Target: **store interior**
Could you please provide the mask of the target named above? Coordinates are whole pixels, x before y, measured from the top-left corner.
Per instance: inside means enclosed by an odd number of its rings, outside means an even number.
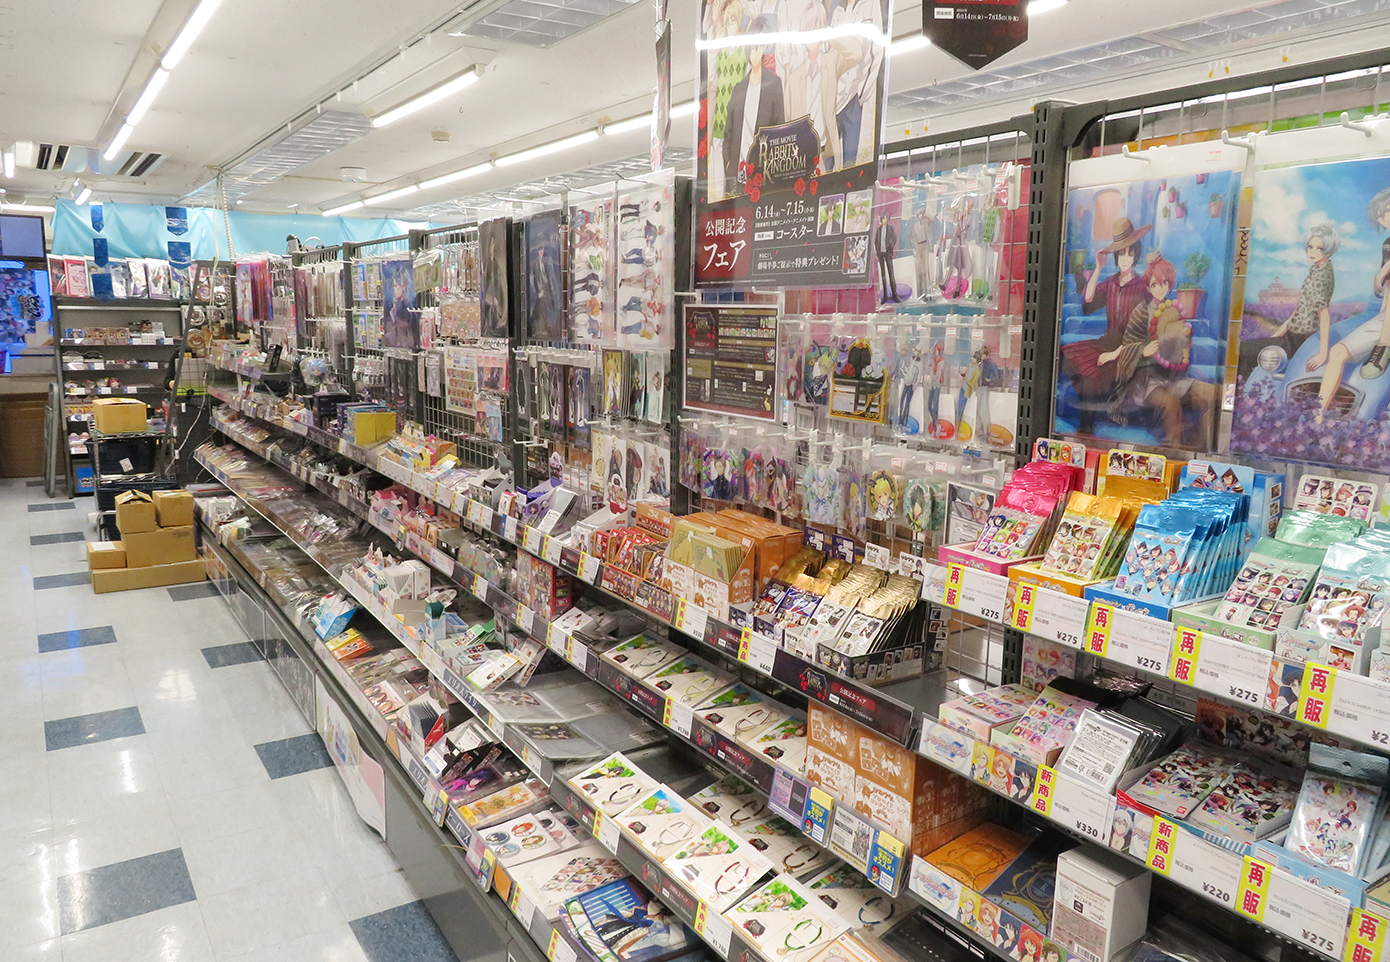
[[[1378,962],[1390,949],[1390,646],[1380,647],[1390,574],[1390,6],[1381,0],[1117,4],[1110,0],[503,1],[272,7],[255,0],[169,0],[105,7],[85,1],[7,10],[0,79],[0,541],[19,562],[3,591],[16,620],[0,677],[0,892],[17,924],[0,928],[0,956],[24,960],[602,962]]]

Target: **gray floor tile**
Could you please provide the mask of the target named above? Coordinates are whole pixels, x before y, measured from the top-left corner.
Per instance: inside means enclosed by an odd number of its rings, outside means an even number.
[[[81,531],[71,531],[52,534],[46,534],[32,535],[30,539],[31,546],[78,542],[86,541],[86,535]]]
[[[145,730],[138,708],[132,707],[81,715],[45,722],[45,731],[47,750],[54,751],[81,745],[136,735],[144,734]]]
[[[30,513],[51,511],[68,510],[75,510],[75,504],[71,501],[55,501],[51,502],[32,503],[27,506]]]
[[[199,583],[173,586],[167,588],[170,599],[176,602],[204,598],[217,597],[218,593],[214,585],[210,582],[203,582]]]
[[[271,742],[254,745],[255,749],[271,779],[276,779],[328,767],[333,764],[317,733],[309,733]]]
[[[264,660],[260,652],[251,642],[239,642],[233,644],[202,648],[201,651],[210,668],[218,668],[244,664]]]
[[[44,481],[41,477],[40,479],[32,479],[26,481],[26,487],[41,487],[44,485]]]
[[[450,947],[422,902],[417,901],[355,920],[348,923],[370,962],[458,962],[457,956]]]
[[[58,878],[58,890],[61,930],[64,935],[196,900],[196,895],[180,848],[166,851]]]
[[[85,584],[90,584],[90,572],[84,571],[54,575],[37,576],[33,578],[33,590],[40,590],[73,586]]]
[[[75,629],[61,632],[47,633],[38,635],[38,648],[40,653],[115,643],[117,639],[113,626],[101,626],[92,628]]]

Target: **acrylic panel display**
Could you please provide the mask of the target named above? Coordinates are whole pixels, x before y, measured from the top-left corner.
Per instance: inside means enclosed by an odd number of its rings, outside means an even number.
[[[1074,189],[1068,196],[1056,401],[1056,432],[1097,436],[1109,440],[1209,451],[1221,393],[1240,175],[1234,170],[1213,170]]]
[[[408,257],[383,261],[380,266],[382,279],[382,336],[384,348],[418,349],[420,343],[419,326],[419,313],[416,309],[414,265]]]
[[[661,184],[624,193],[619,196],[616,309],[619,347],[632,350],[669,349],[674,345],[673,316],[675,241],[675,215],[672,184]]]
[[[479,226],[479,269],[480,273],[481,335],[485,337],[507,337],[509,333],[509,296],[508,292],[509,236],[510,221],[506,219],[494,219]]]
[[[573,340],[585,343],[610,344],[615,342],[613,315],[612,249],[613,245],[613,199],[605,198],[571,206],[569,234],[571,257],[570,305],[569,310]]]
[[[523,224],[525,304],[528,336],[534,340],[555,341],[562,339],[564,328],[564,304],[562,282],[563,265],[562,252],[562,211],[554,210],[531,215]]]
[[[1263,458],[1308,460],[1380,472],[1390,471],[1390,375],[1385,374],[1390,351],[1376,349],[1390,340],[1386,316],[1390,282],[1390,157],[1259,170],[1255,184],[1230,450]]]

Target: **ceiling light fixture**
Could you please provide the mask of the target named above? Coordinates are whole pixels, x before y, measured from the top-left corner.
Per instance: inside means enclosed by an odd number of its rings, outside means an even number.
[[[126,122],[133,126],[139,123],[149,108],[169,77],[169,72],[161,67],[157,69],[126,118]]]
[[[362,208],[365,204],[361,201],[355,201],[348,204],[322,211],[322,216],[328,217],[338,215],[345,212]]]
[[[597,130],[590,130],[576,135],[513,154],[497,158],[494,162],[498,167],[508,166],[539,158],[596,140],[600,136]]]
[[[931,45],[931,40],[921,33],[895,40],[887,50],[890,57],[924,48]]]
[[[84,187],[75,199],[75,203],[78,207],[84,205],[91,195],[92,191],[90,187]]]
[[[119,153],[126,143],[134,129],[133,125],[127,122],[122,124],[120,129],[102,156],[106,160],[111,160]]]
[[[426,190],[430,189],[480,174],[493,168],[493,164],[489,161],[478,165],[426,180],[420,183],[420,188]]]
[[[420,189],[418,185],[413,184],[402,188],[379,195],[364,199],[363,204],[369,206],[388,202],[416,192]]]
[[[220,4],[221,0],[202,0],[164,55],[160,64],[166,71],[171,70],[181,59],[196,39]]]
[[[15,175],[15,154],[11,151],[5,151],[0,156],[0,166],[3,170],[3,177],[12,179]]]
[[[602,132],[605,136],[614,135],[619,135],[641,129],[650,129],[652,122],[652,115],[650,113],[619,122],[603,125]]]
[[[56,209],[52,206],[21,204],[5,203],[0,203],[0,209],[42,213],[51,213]]]
[[[374,127],[381,127],[416,112],[449,96],[475,83],[481,78],[476,65],[464,72],[436,86],[373,118],[372,123]]]
[[[670,113],[671,118],[693,115],[698,108],[698,101],[693,100],[671,108]]]
[[[1032,0],[1027,4],[1026,11],[1027,15],[1032,16],[1052,11],[1060,8],[1066,5],[1069,0]]]
[[[805,45],[848,39],[854,37],[866,39],[879,46],[888,46],[892,39],[880,28],[870,23],[850,22],[837,25],[803,31],[775,31],[728,36],[706,39],[697,39],[696,45],[699,50],[712,50],[763,45],[767,46],[783,44]]]

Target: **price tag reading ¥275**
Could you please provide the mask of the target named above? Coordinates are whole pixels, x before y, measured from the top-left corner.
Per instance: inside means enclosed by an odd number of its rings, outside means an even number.
[[[948,567],[944,599],[944,605],[987,620],[998,622],[1003,620],[1010,584],[1007,576],[997,575],[951,563]]]
[[[1272,652],[1247,645],[1212,634],[1203,636],[1194,681],[1196,688],[1221,697],[1229,698],[1257,707],[1262,705],[1271,672]]]
[[[1080,646],[1084,637],[1091,604],[1085,599],[1046,589],[1038,589],[1034,600],[1032,623],[1029,633],[1044,639],[1075,648]]]
[[[1116,609],[1113,614],[1109,643],[1105,657],[1139,669],[1158,674],[1167,674],[1174,636],[1171,623],[1130,612]]]

